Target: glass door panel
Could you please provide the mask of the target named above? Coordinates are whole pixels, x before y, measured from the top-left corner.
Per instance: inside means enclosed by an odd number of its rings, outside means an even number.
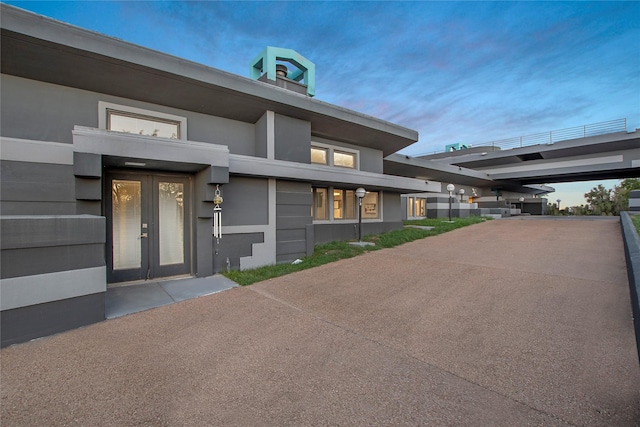
[[[158,208],[159,226],[159,262],[160,266],[176,264],[183,264],[185,261],[184,234],[184,184],[179,182],[161,182],[158,183],[158,198],[159,204]]]
[[[141,235],[140,228],[142,221],[141,186],[141,181],[136,181],[122,180],[114,179],[111,186],[112,194],[112,214],[113,270],[121,270],[137,268],[141,268],[142,255],[141,252]]]

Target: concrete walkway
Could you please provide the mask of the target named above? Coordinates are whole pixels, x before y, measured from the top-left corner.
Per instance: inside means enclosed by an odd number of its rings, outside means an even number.
[[[134,313],[199,297],[213,294],[239,285],[222,275],[217,274],[212,276],[201,278],[192,277],[176,278],[165,280],[154,280],[120,286],[108,287],[105,298],[105,318],[111,319]]]
[[[632,426],[640,424],[640,372],[635,345],[620,228],[617,220],[496,220],[257,284],[164,306],[2,350],[1,425],[6,426],[62,425],[103,426],[193,426],[420,425],[517,426],[527,425]]]

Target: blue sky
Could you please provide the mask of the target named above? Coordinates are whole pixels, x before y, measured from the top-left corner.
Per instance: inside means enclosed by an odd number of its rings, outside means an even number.
[[[447,144],[460,142],[477,146],[492,141],[627,117],[628,130],[640,128],[640,2],[296,2],[173,2],[131,1],[34,2],[10,1],[5,2],[69,23],[239,75],[248,77],[249,62],[268,45],[293,49],[316,64],[316,99],[368,114],[419,131],[420,141],[402,152],[411,155],[442,151]],[[581,196],[598,182],[580,183],[578,191],[562,184],[553,185],[559,190],[548,198],[567,200],[569,205],[584,203]],[[611,188],[617,181],[603,183]]]

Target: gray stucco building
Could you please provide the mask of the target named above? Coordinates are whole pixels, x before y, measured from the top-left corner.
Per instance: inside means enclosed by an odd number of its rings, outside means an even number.
[[[355,188],[364,187],[368,192],[363,201],[363,233],[377,233],[402,227],[401,193],[441,192],[440,183],[383,174],[383,158],[417,141],[418,132],[316,100],[287,88],[287,77],[252,79],[241,77],[85,30],[2,4],[1,100],[1,293],[2,346],[104,320],[104,295],[109,284],[168,276],[209,276],[228,268],[245,268],[290,261],[312,252],[315,243],[355,238],[357,218]],[[213,236],[214,211],[221,213],[221,235]]]

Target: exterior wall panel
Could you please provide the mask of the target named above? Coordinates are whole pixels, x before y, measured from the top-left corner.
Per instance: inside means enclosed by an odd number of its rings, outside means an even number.
[[[286,181],[277,181],[276,190],[276,262],[288,262],[306,256],[308,252],[307,238],[308,238],[306,229],[308,225],[312,223],[311,212],[311,186],[305,183]]]
[[[275,159],[310,164],[311,124],[308,122],[277,114],[275,116]]]
[[[221,187],[221,191],[223,199],[222,210],[223,226],[256,225],[264,225],[268,224],[268,181],[264,179],[240,177],[230,177],[230,182]]]
[[[1,332],[2,336],[1,343],[2,347],[23,342],[87,325],[101,321],[105,319],[105,293],[98,293],[89,295],[9,310],[0,312]]]
[[[14,161],[0,161],[0,198],[2,202],[0,212],[4,215],[50,215],[75,214],[75,185],[72,166]]]
[[[240,258],[252,255],[253,244],[257,243],[261,243],[265,240],[263,233],[243,233],[239,234],[233,234],[223,235],[219,244],[215,244],[214,263],[214,268],[216,273],[226,271],[227,267],[227,258],[229,261],[229,267],[232,269],[240,269]]]
[[[315,243],[317,244],[335,241],[353,240],[357,239],[358,223],[335,223],[333,224],[314,224]],[[403,223],[401,222],[362,222],[362,232],[364,236],[371,234],[377,234],[403,228]]]
[[[0,279],[32,275],[101,266],[105,264],[104,244],[93,244],[89,245],[59,246],[2,250],[2,267]]]

